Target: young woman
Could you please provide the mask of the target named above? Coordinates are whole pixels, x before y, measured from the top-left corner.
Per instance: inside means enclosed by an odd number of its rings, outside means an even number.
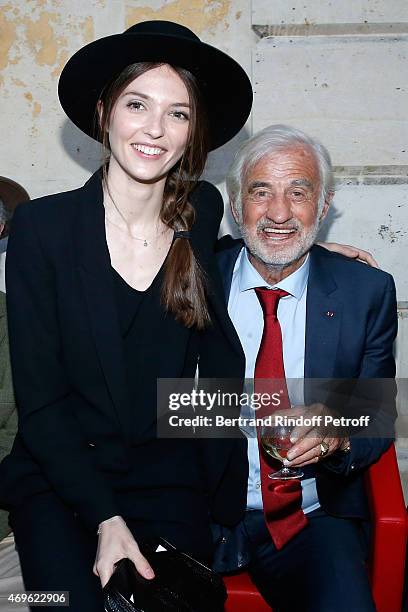
[[[212,256],[223,208],[219,192],[208,183],[196,183],[204,167],[208,150],[220,146],[240,130],[249,115],[252,99],[251,83],[242,68],[228,56],[199,40],[189,29],[170,22],[147,22],[134,26],[122,34],[95,41],[76,53],[63,70],[59,85],[60,101],[69,118],[85,132],[98,138],[108,150],[107,162],[82,188],[24,204],[16,212],[9,244],[7,293],[10,316],[11,357],[19,412],[19,431],[11,454],[1,465],[0,492],[1,504],[9,509],[27,590],[70,590],[70,610],[91,612],[103,609],[101,587],[110,578],[115,561],[128,556],[143,576],[150,579],[154,573],[139,550],[137,542],[153,535],[161,536],[200,559],[210,559],[212,546],[208,519],[213,501],[211,488],[224,477],[231,448],[207,468],[200,446],[194,439],[159,439],[156,433],[156,378],[194,378],[199,353],[203,375],[234,376],[242,374],[242,353],[228,338],[231,328],[218,287],[217,271]]]
[[[210,445],[191,439],[160,439],[156,433],[157,378],[194,378],[199,356],[201,377],[241,378],[244,371],[243,352],[226,310],[213,252],[223,208],[219,192],[208,183],[197,183],[209,151],[231,139],[244,124],[250,111],[253,93],[247,76],[236,62],[218,50],[201,42],[190,30],[174,23],[155,21],[135,25],[122,34],[95,41],[76,53],[63,70],[59,86],[60,101],[67,115],[80,129],[101,141],[109,153],[105,164],[81,189],[45,197],[17,208],[9,243],[7,288],[12,367],[19,411],[19,431],[11,453],[0,466],[0,503],[9,510],[27,590],[69,591],[72,612],[99,612],[103,607],[101,586],[107,583],[116,561],[128,556],[145,578],[153,578],[153,571],[139,550],[138,541],[158,534],[202,560],[211,558],[210,515],[224,524],[237,522],[246,505],[246,456],[242,440],[228,440]]]

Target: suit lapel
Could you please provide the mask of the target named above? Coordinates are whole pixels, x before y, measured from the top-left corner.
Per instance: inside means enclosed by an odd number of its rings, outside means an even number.
[[[337,349],[341,327],[342,309],[342,302],[339,298],[336,284],[329,270],[325,249],[316,246],[311,249],[306,312],[305,365],[305,378],[331,378],[334,372]],[[218,253],[217,258],[222,277],[225,297],[227,304],[231,287],[232,275],[236,260],[243,245],[242,241],[234,241],[232,247]],[[243,351],[236,331],[228,316],[228,321],[225,325],[228,334],[235,347]],[[222,307],[225,313],[225,303]]]
[[[231,286],[233,272],[236,260],[243,245],[242,241],[233,241],[234,247],[217,253],[217,263],[213,274],[214,284],[214,291],[210,293],[210,298],[213,305],[227,337],[236,352],[245,359],[243,349],[239,337],[233,324],[228,314],[228,302]]]
[[[209,297],[222,328],[227,339],[233,347],[234,351],[240,355],[243,355],[243,350],[238,335],[232,322],[228,314],[226,301],[223,297],[224,293],[224,289],[223,284],[220,278],[219,271],[216,263],[210,265],[214,272],[211,274],[213,281],[213,287],[209,294]]]
[[[76,237],[78,267],[88,312],[89,322],[100,363],[111,398],[115,408],[117,418],[123,430],[125,438],[129,438],[131,431],[131,415],[129,398],[127,392],[127,382],[122,342],[117,309],[115,301],[114,283],[111,271],[111,263],[106,241],[102,186],[99,173],[96,173],[84,186],[78,212],[78,231]]]
[[[342,303],[338,296],[337,286],[329,271],[324,249],[320,247],[312,247],[306,307],[305,369],[305,378],[332,378],[334,373],[341,325],[342,311]]]

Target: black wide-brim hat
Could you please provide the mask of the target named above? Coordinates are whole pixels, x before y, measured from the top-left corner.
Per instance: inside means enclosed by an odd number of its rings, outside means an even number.
[[[87,45],[74,54],[66,64],[61,74],[58,89],[59,98],[64,111],[74,124],[92,138],[96,137],[94,132],[96,105],[105,86],[121,73],[124,68],[136,62],[161,62],[186,69],[196,77],[206,108],[209,120],[210,138],[210,148],[215,149],[227,142],[238,133],[245,123],[251,110],[253,95],[250,80],[241,66],[233,59],[226,54],[212,46],[202,42],[191,30],[177,23],[166,21],[145,21],[131,27],[123,33],[102,38]]]

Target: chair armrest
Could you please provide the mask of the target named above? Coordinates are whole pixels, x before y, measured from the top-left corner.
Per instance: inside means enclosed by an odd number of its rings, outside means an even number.
[[[265,602],[255,586],[246,571],[235,575],[224,576],[224,580],[228,593],[228,599],[224,608],[225,612],[271,612],[271,608]]]

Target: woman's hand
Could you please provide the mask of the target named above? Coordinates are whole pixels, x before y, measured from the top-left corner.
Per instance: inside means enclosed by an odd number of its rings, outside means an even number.
[[[333,242],[317,242],[316,244],[325,248],[328,250],[339,253],[349,258],[355,259],[364,263],[372,267],[379,268],[379,266],[377,262],[371,254],[371,253],[350,245],[346,245]]]
[[[100,577],[102,587],[104,587],[110,578],[113,572],[115,563],[124,558],[129,558],[134,564],[137,570],[144,578],[149,579],[154,578],[154,572],[148,562],[142,554],[133,536],[122,517],[116,516],[101,523],[98,530],[99,536],[97,553],[93,569],[94,574]]]

